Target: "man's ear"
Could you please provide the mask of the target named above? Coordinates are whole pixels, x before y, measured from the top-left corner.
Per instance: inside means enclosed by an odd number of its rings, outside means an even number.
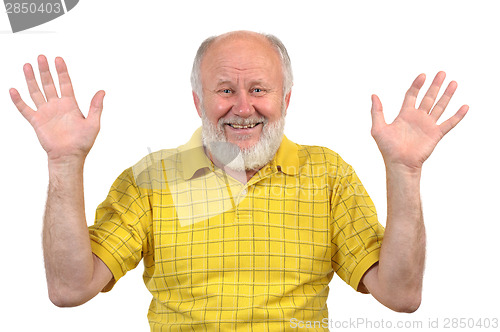
[[[285,111],[285,115],[286,115],[288,107],[290,102],[291,94],[292,90],[291,92],[291,89],[285,97],[285,106],[286,104]]]
[[[193,91],[192,92],[193,98],[195,106],[197,110],[197,112],[201,119],[202,116],[201,103],[200,99],[197,94]]]

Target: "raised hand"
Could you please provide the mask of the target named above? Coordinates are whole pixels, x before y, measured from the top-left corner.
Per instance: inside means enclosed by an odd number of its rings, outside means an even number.
[[[415,108],[417,96],[425,81],[425,75],[421,74],[416,78],[405,96],[402,108],[399,114],[391,124],[387,124],[384,119],[382,105],[377,95],[372,95],[372,134],[383,156],[386,166],[402,166],[411,170],[420,170],[424,162],[430,155],[440,140],[463,119],[469,107],[464,105],[451,117],[438,126],[437,122],[445,110],[457,87],[457,83],[452,80],[437,103],[435,102],[442,84],[446,76],[444,72],[439,71],[423,99],[418,109]]]
[[[100,90],[93,97],[87,118],[83,115],[78,106],[75,98],[73,89],[66,65],[63,59],[59,57],[55,59],[56,70],[58,74],[61,96],[59,97],[50,72],[46,57],[40,54],[38,61],[41,81],[44,93],[40,89],[35,78],[32,66],[26,63],[23,68],[30,95],[36,106],[36,112],[21,99],[19,92],[15,89],[10,90],[11,99],[19,111],[33,127],[42,146],[47,153],[49,161],[63,161],[73,158],[84,160],[94,143],[100,128],[100,118],[103,106],[104,91]]]

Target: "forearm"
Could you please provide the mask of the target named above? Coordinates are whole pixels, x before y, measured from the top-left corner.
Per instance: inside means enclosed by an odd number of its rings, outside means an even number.
[[[53,163],[49,161],[49,184],[43,231],[43,246],[47,280],[50,298],[55,302],[61,302],[63,298],[68,298],[68,293],[76,293],[81,292],[83,288],[91,282],[94,268],[93,258],[85,216],[83,182],[83,161],[76,161],[72,160],[62,163]]]
[[[387,224],[381,251],[378,272],[378,278],[381,286],[385,291],[386,297],[397,300],[407,303],[415,301],[417,308],[420,302],[425,258],[425,230],[422,213],[420,195],[420,170],[411,170],[387,166]]]

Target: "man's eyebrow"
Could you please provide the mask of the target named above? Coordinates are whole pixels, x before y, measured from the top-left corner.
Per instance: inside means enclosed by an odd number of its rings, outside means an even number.
[[[266,85],[266,80],[262,79],[255,79],[257,80],[253,80],[249,83],[251,83],[251,85]]]
[[[229,84],[230,84],[234,83],[230,80],[228,79],[219,79],[217,83],[217,86]]]
[[[250,85],[266,85],[266,80],[262,79],[257,79],[249,81]],[[232,80],[228,79],[219,79],[217,82],[217,86],[229,84],[234,84],[234,82]]]

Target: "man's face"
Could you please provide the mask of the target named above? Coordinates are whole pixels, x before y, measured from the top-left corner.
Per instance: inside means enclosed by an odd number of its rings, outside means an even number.
[[[246,34],[229,36],[214,42],[207,51],[201,63],[201,79],[203,90],[203,105],[195,98],[199,115],[205,117],[213,126],[217,126],[223,130],[226,141],[235,144],[242,150],[250,149],[256,145],[263,135],[265,127],[276,124],[284,115],[288,102],[288,96],[284,100],[283,91],[283,76],[281,60],[276,50],[265,38],[259,35]]]

